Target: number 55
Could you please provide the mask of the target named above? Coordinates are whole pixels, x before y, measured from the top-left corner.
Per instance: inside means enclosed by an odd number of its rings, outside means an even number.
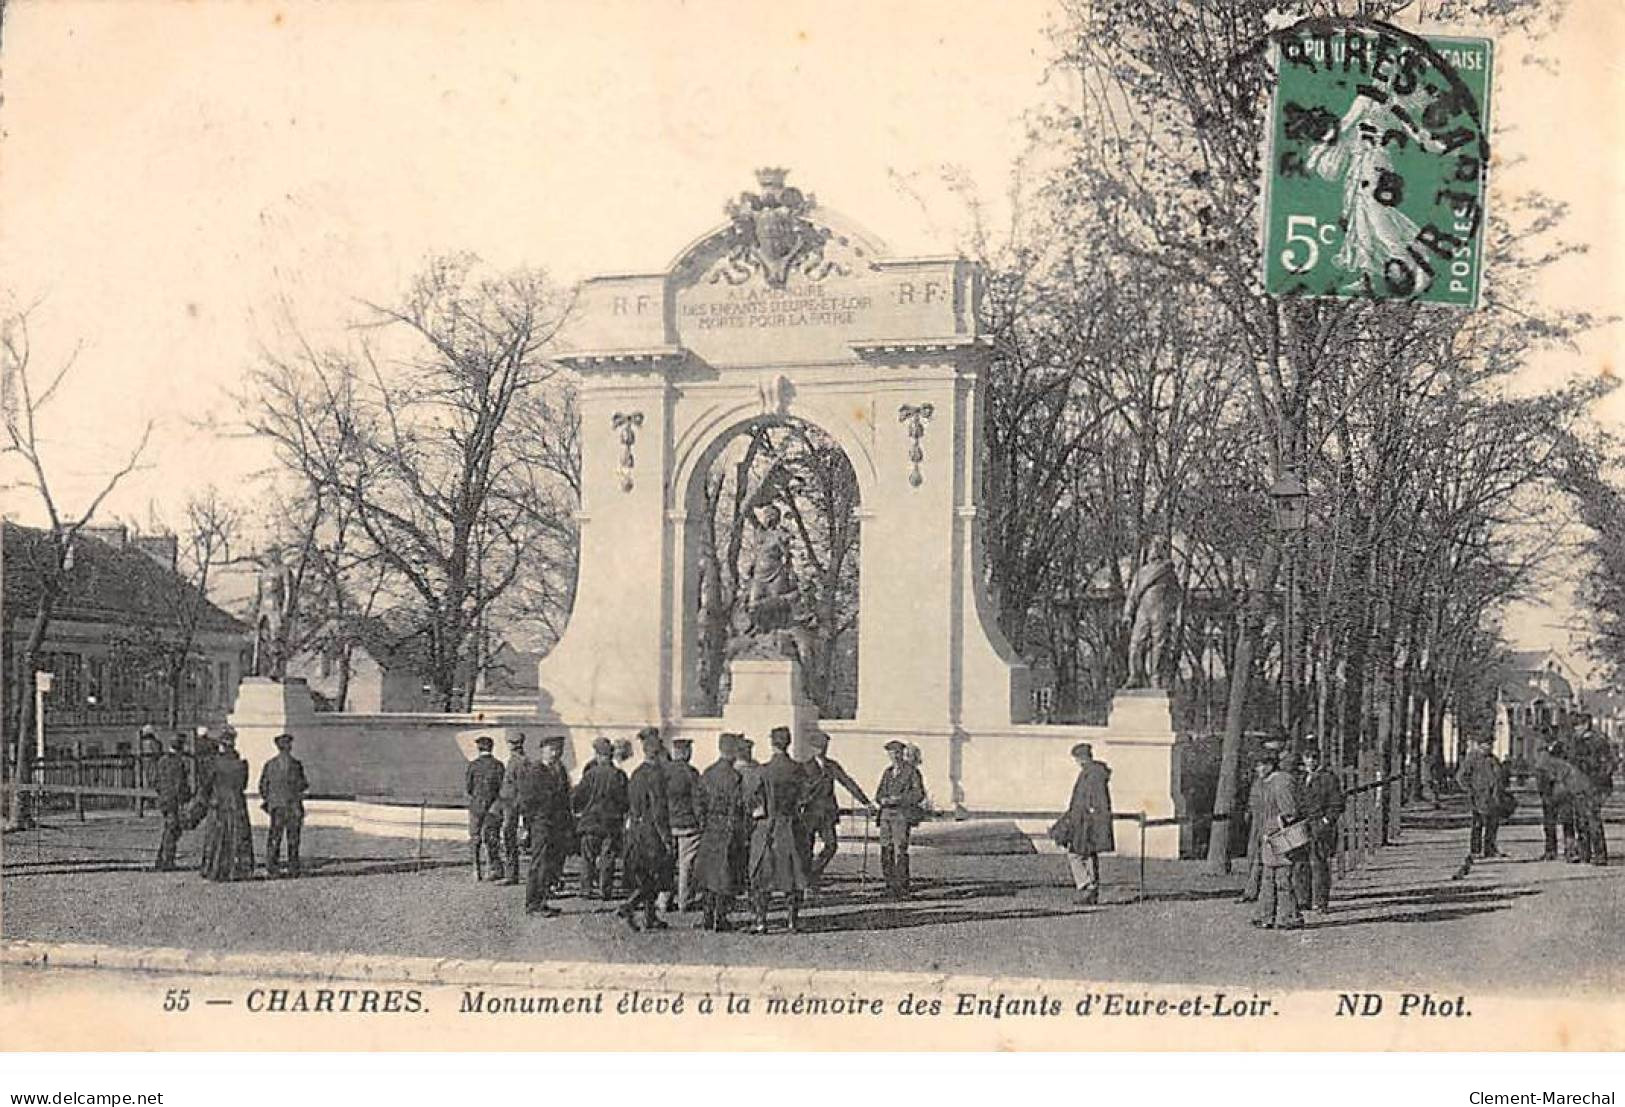
[[[165,995],[163,1007],[164,1011],[186,1011],[189,1007],[189,989],[168,989]]]
[[[1280,252],[1280,262],[1287,271],[1293,273],[1302,273],[1314,268],[1318,262],[1321,245],[1330,245],[1336,232],[1335,224],[1319,225],[1315,216],[1295,215],[1288,218],[1287,223],[1286,247]],[[1293,247],[1300,242],[1306,247],[1301,263],[1295,263],[1293,257]]]

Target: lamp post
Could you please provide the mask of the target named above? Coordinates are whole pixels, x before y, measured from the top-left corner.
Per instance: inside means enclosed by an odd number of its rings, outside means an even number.
[[[1279,707],[1281,730],[1287,734],[1291,734],[1295,683],[1294,615],[1295,593],[1295,557],[1294,536],[1306,528],[1309,491],[1289,462],[1281,466],[1276,480],[1269,490],[1274,509],[1275,526],[1280,540],[1285,584],[1281,624],[1281,673]]]

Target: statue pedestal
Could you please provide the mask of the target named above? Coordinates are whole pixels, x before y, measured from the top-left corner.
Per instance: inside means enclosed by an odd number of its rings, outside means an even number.
[[[1117,812],[1144,811],[1149,820],[1175,816],[1175,736],[1168,693],[1159,689],[1125,689],[1114,695],[1108,717],[1106,747],[1096,753],[1111,769],[1110,787],[1113,805]],[[1146,857],[1173,859],[1180,858],[1180,829],[1178,825],[1147,828],[1144,848]],[[1127,820],[1116,822],[1114,829],[1118,854],[1138,857],[1140,850],[1139,828]]]
[[[791,657],[772,658],[737,658],[729,662],[731,684],[728,699],[722,714],[722,731],[742,733],[754,741],[757,760],[766,761],[772,751],[764,752],[770,730],[777,726],[789,726],[794,739],[792,749],[794,756],[802,756],[805,739],[818,722],[818,711],[804,693],[799,662]]]

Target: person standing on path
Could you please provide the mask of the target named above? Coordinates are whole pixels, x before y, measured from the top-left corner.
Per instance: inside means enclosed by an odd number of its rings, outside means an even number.
[[[807,801],[803,816],[806,839],[805,852],[809,861],[812,886],[816,887],[822,874],[838,852],[838,829],[840,810],[835,791],[837,782],[864,808],[873,806],[861,787],[835,759],[827,756],[830,738],[824,731],[813,731],[807,738],[812,752],[810,758],[802,764],[808,779]],[[812,846],[815,838],[821,843],[820,851],[813,857]]]
[[[785,896],[789,931],[800,931],[800,906],[809,878],[801,814],[806,799],[807,777],[801,766],[790,758],[791,730],[781,726],[769,731],[773,756],[762,769],[754,785],[758,795],[749,801],[759,803],[764,813],[754,824],[750,850],[750,885],[755,916],[754,933],[767,932],[767,916],[774,893]]]
[[[1583,821],[1588,831],[1589,863],[1605,867],[1608,863],[1608,853],[1602,808],[1613,787],[1613,776],[1617,766],[1617,759],[1609,740],[1589,726],[1576,739],[1576,765],[1587,777],[1591,786],[1588,794],[1583,798],[1577,818]]]
[[[1505,774],[1500,762],[1491,751],[1491,740],[1482,737],[1475,740],[1471,750],[1462,761],[1457,773],[1457,785],[1468,794],[1472,814],[1469,859],[1501,856],[1497,843],[1497,834],[1505,799]]]
[[[882,871],[891,897],[900,899],[908,896],[910,888],[910,871],[909,850],[911,830],[922,818],[926,793],[920,770],[907,761],[907,744],[893,739],[884,746],[892,761],[881,777],[874,797],[879,808],[880,854]]]
[[[216,882],[225,882],[251,877],[254,869],[252,842],[245,795],[249,771],[247,762],[239,756],[235,748],[236,733],[228,727],[220,736],[212,770],[209,825],[205,849],[207,861],[203,874],[206,879]]]
[[[163,825],[159,848],[154,867],[155,871],[173,871],[176,867],[176,851],[182,831],[183,811],[191,797],[184,754],[185,746],[185,735],[175,735],[168,751],[160,756],[154,766],[152,776],[157,802]]]
[[[693,742],[687,738],[673,738],[671,742],[671,756],[661,764],[666,778],[671,827],[676,850],[674,891],[667,894],[665,908],[667,912],[694,910],[693,872],[699,845],[703,820],[703,795],[700,784],[700,772],[691,765]]]
[[[738,755],[740,734],[723,733],[718,740],[719,759],[703,773],[701,779],[703,828],[695,862],[695,877],[704,898],[704,916],[700,924],[703,929],[724,932],[732,930],[728,917],[735,896],[739,890],[738,874],[745,867],[748,850],[748,835],[743,798],[743,782],[734,762]]]
[[[297,878],[301,873],[300,849],[303,820],[305,816],[303,799],[309,787],[303,764],[290,752],[295,741],[292,735],[283,732],[272,739],[279,752],[264,764],[257,784],[262,806],[270,818],[266,855],[266,870],[268,878],[277,879],[283,840],[287,842],[287,864],[284,875]]]
[[[475,739],[477,756],[467,764],[465,772],[465,792],[467,799],[470,844],[476,881],[487,879],[481,856],[489,862],[489,878],[494,881],[502,879],[501,831],[502,811],[499,799],[505,774],[504,766],[493,757],[494,739],[483,735]]]
[[[1572,768],[1567,759],[1564,744],[1548,732],[1547,739],[1533,762],[1533,772],[1542,807],[1543,850],[1540,861],[1558,860],[1558,828],[1562,829],[1563,849],[1561,856],[1573,858],[1577,853],[1575,814],[1570,803],[1557,791],[1557,783],[1565,768]]]
[[[629,818],[625,844],[624,879],[632,894],[616,912],[632,930],[637,930],[636,911],[643,909],[643,928],[649,930],[667,930],[669,925],[657,916],[657,904],[660,893],[672,889],[675,860],[675,841],[671,830],[669,806],[664,768],[665,750],[658,728],[646,726],[638,735],[645,759],[631,775],[628,786]]]
[[[1304,925],[1294,888],[1293,865],[1302,849],[1287,850],[1279,840],[1277,832],[1297,821],[1302,807],[1299,782],[1296,777],[1296,758],[1289,752],[1281,754],[1276,768],[1266,780],[1260,818],[1262,828],[1261,857],[1264,869],[1258,912],[1251,922],[1253,926],[1264,929],[1301,929]]]
[[[1267,751],[1256,756],[1253,765],[1253,775],[1247,804],[1248,822],[1248,871],[1246,883],[1242,892],[1237,899],[1238,903],[1256,902],[1260,895],[1264,871],[1261,856],[1261,841],[1264,829],[1261,819],[1265,782],[1275,768],[1275,756]],[[1216,827],[1209,833],[1220,833]]]
[[[504,885],[518,885],[520,881],[521,828],[524,807],[523,798],[532,787],[536,764],[525,755],[526,735],[522,732],[516,732],[507,738],[509,752],[499,797],[501,808],[501,839],[504,855],[504,863],[501,881]]]
[[[574,829],[570,806],[570,785],[562,757],[565,739],[562,734],[542,739],[534,769],[524,779],[528,786],[522,794],[524,814],[531,844],[531,853],[526,882],[525,909],[527,914],[553,918],[561,913],[547,903],[570,849]]]
[[[1331,861],[1337,851],[1338,824],[1345,808],[1341,784],[1334,771],[1322,765],[1318,748],[1310,744],[1302,754],[1304,781],[1302,817],[1309,822],[1311,836],[1296,892],[1300,903],[1307,910],[1318,913],[1328,911],[1332,882]]]
[[[1088,906],[1098,903],[1100,886],[1099,854],[1115,851],[1112,807],[1109,786],[1110,768],[1092,758],[1092,746],[1085,741],[1072,746],[1071,753],[1079,769],[1067,810],[1053,832],[1066,851],[1075,889],[1075,903]]]
[[[604,736],[593,740],[594,760],[587,765],[571,796],[571,807],[576,816],[583,865],[582,892],[584,898],[613,898],[617,863],[622,851],[623,835],[628,807],[628,777],[614,761],[614,744]]]

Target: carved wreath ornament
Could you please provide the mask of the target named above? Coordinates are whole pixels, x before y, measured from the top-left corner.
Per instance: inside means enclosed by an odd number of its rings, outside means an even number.
[[[907,432],[911,441],[908,457],[912,467],[907,480],[911,486],[917,488],[924,482],[920,466],[924,459],[923,449],[921,443],[926,429],[925,425],[934,415],[934,407],[930,402],[917,405],[904,404],[899,407],[899,421],[907,425]]]
[[[632,473],[635,463],[633,448],[635,444],[637,429],[643,425],[644,417],[640,410],[628,413],[615,412],[612,417],[612,424],[617,432],[622,450],[619,462],[620,485],[623,492],[630,492],[634,486]]]
[[[847,268],[825,257],[824,249],[832,232],[813,223],[808,215],[817,204],[814,197],[784,183],[788,171],[781,168],[764,168],[756,171],[761,193],[743,192],[725,207],[732,224],[725,230],[723,263],[710,275],[711,284],[720,280],[732,285],[743,284],[759,271],[771,288],[783,288],[792,270],[818,282],[831,275],[847,275]]]

